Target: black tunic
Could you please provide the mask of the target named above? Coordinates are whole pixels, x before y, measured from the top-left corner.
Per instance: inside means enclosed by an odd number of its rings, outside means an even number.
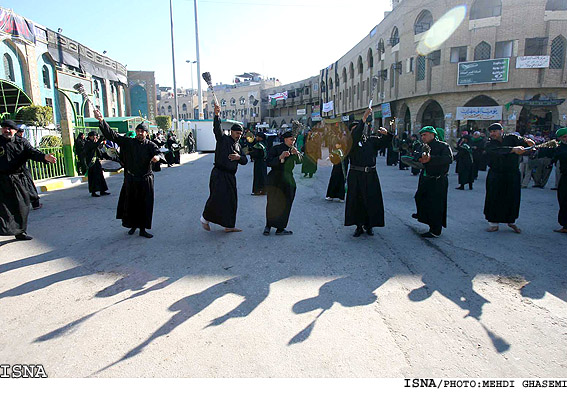
[[[160,148],[164,146],[166,142],[163,137],[164,136],[157,136],[157,135],[152,139],[152,143],[153,141],[159,149]],[[159,160],[158,162],[152,163],[152,170],[155,172],[160,172],[161,170],[161,163]]]
[[[485,171],[487,166],[485,149],[486,143],[483,137],[478,139],[472,138],[470,140],[469,146],[471,146],[473,158],[473,174],[476,180],[478,175],[478,171]]]
[[[267,166],[266,162],[267,154],[267,149],[266,144],[263,140],[253,145],[250,149],[250,157],[254,163],[253,178],[253,184],[252,193],[256,194],[263,193],[265,190],[267,179]]]
[[[108,191],[108,188],[103,173],[102,167],[99,158],[101,154],[100,149],[103,140],[101,139],[96,142],[89,139],[84,143],[84,153],[88,169],[87,172],[88,184],[89,192],[91,193]]]
[[[418,219],[419,222],[429,225],[432,230],[440,231],[442,227],[446,227],[447,205],[448,180],[447,176],[453,156],[450,148],[448,144],[439,140],[435,140],[428,144],[431,149],[430,153],[431,159],[428,163],[425,163],[419,178],[417,191],[414,198],[416,203]]]
[[[458,181],[460,185],[468,184],[472,184],[474,182],[473,163],[473,159],[470,147],[466,144],[462,144],[457,147],[457,154],[455,158],[458,176]]]
[[[503,134],[503,141],[490,139],[486,145],[486,150],[488,157],[488,163],[489,169],[486,181],[486,193],[484,209],[485,218],[488,222],[495,223],[514,223],[519,216],[521,196],[521,175],[519,169],[519,164],[520,156],[511,152],[513,147],[520,146],[529,146],[524,138],[511,134]]]
[[[179,147],[175,148],[174,149],[173,144],[175,144],[179,145],[179,141],[175,135],[170,135],[167,140],[166,145],[169,150],[169,152],[165,155],[166,159],[166,160],[170,165],[175,164],[180,164],[180,152]]]
[[[384,218],[384,208],[380,183],[376,169],[375,169],[377,152],[384,147],[391,146],[392,135],[374,136],[366,137],[363,133],[365,125],[361,121],[352,132],[351,136],[352,140],[352,147],[349,155],[350,167],[347,178],[347,187],[348,185],[345,212],[345,226],[357,225],[358,226],[365,225],[371,227],[384,227],[385,223]],[[360,167],[375,167],[366,172],[353,169],[353,166]]]
[[[27,223],[30,207],[30,189],[26,178],[25,167],[26,161],[30,159],[36,161],[46,163],[45,158],[45,154],[34,148],[30,144],[25,138],[15,136],[8,140],[0,135],[0,235],[16,235],[27,231]]]
[[[273,227],[277,229],[285,229],[287,226],[291,209],[294,199],[296,191],[296,184],[293,175],[293,170],[296,163],[301,163],[303,159],[303,154],[291,155],[284,159],[284,163],[281,163],[279,156],[285,151],[289,151],[289,147],[283,143],[272,147],[269,151],[266,163],[271,169],[267,178],[267,195],[266,218],[266,226]]]
[[[242,152],[240,144],[230,136],[223,134],[219,117],[215,115],[214,119],[213,130],[216,140],[214,166],[211,173],[209,185],[210,194],[205,206],[203,214],[203,218],[208,221],[217,224],[226,228],[235,228],[238,200],[237,196],[236,171],[237,173],[238,164],[247,165],[247,158]],[[234,153],[240,154],[240,160],[236,161],[231,161],[228,156]]]
[[[561,174],[560,179],[558,186],[557,194],[559,205],[558,223],[564,228],[567,228],[567,144],[562,143],[556,150],[553,160],[555,161],[559,161]]]
[[[121,136],[109,127],[110,126],[103,120],[99,125],[100,130],[107,140],[113,141],[119,145],[121,157],[124,167],[124,182],[120,194],[117,209],[116,219],[122,219],[122,226],[129,228],[139,228],[150,229],[152,222],[154,199],[154,176],[152,170],[151,161],[153,157],[159,154],[159,149],[155,144],[147,139],[141,141],[136,138],[130,138]]]
[[[86,158],[85,160],[84,150],[85,140],[78,137],[75,141],[74,147],[77,158],[78,164],[78,170],[80,174],[81,175],[87,174],[86,173],[87,169]]]
[[[340,158],[338,154],[334,152],[331,153],[336,156],[341,161],[333,166],[327,190],[326,197],[333,198],[339,198],[340,200],[344,200],[346,191],[345,188],[345,176],[348,172],[349,160],[348,156]]]

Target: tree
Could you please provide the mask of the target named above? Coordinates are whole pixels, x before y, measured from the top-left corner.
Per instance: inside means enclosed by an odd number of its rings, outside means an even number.
[[[53,122],[53,111],[51,107],[47,106],[40,106],[32,105],[30,106],[22,107],[18,113],[18,118],[25,124],[34,126],[39,127],[45,127]]]
[[[170,130],[172,126],[172,122],[170,117],[168,116],[156,116],[155,119],[156,124],[158,128],[165,132],[169,131]]]

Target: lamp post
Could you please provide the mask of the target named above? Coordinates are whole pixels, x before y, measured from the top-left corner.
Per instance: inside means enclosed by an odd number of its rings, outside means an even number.
[[[192,67],[194,63],[197,63],[197,61],[186,60],[186,63],[189,63],[191,67],[191,112],[191,119],[194,119],[194,110],[193,101],[194,91],[193,78],[193,74]]]
[[[174,44],[174,38],[173,23],[172,4],[172,0],[170,0],[170,12],[171,32],[172,54],[173,75],[174,95],[174,103],[175,109],[174,113],[175,115],[175,119],[179,119],[179,113],[177,96],[176,81],[175,65]],[[177,130],[176,127],[175,130]]]
[[[195,26],[196,52],[197,62],[198,84],[198,89],[199,111],[199,119],[204,119],[203,96],[202,98],[201,80],[200,57],[199,46],[198,23],[198,19],[197,0],[194,0],[194,8]]]

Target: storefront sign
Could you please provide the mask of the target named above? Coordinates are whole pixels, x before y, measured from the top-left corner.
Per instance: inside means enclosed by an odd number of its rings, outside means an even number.
[[[508,58],[468,62],[463,62],[458,64],[458,76],[457,85],[465,85],[491,83],[497,83],[508,82],[509,60]]]
[[[542,68],[548,68],[550,64],[550,56],[521,56],[516,58],[516,68],[520,69],[525,68],[531,69]]]
[[[322,119],[320,112],[313,112],[311,115],[312,121],[321,121]]]
[[[349,117],[347,114],[346,116],[342,116],[341,120],[347,122],[349,121]]]
[[[297,109],[297,115],[299,116],[306,115],[306,109]]]
[[[323,112],[329,112],[333,111],[334,105],[333,101],[329,101],[331,102],[324,103],[323,106]]]
[[[530,100],[526,100],[514,99],[511,103],[511,105],[526,106],[536,107],[555,106],[563,104],[564,100],[566,99],[552,99]]]
[[[502,120],[502,106],[495,106],[491,107],[457,107],[456,116],[456,120],[466,121],[469,120]]]
[[[391,108],[390,103],[383,103],[385,104],[381,104],[381,110],[383,119],[384,118],[388,118],[392,116],[391,112]]]

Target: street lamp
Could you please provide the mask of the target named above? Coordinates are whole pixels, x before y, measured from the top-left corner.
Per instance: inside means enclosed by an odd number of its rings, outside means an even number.
[[[189,63],[191,67],[191,112],[192,119],[195,119],[194,114],[193,97],[194,93],[193,78],[193,74],[192,67],[194,63],[197,63],[197,61],[186,60],[186,63]]]

